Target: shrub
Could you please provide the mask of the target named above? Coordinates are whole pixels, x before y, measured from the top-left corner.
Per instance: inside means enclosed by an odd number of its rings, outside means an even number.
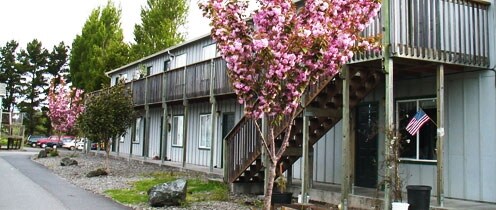
[[[51,157],[55,157],[60,155],[59,154],[57,150],[52,150],[49,152],[49,156]]]

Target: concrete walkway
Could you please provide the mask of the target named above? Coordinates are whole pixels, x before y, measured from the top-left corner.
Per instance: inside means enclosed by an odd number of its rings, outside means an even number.
[[[31,209],[42,210],[92,210],[96,209],[115,210],[131,209],[127,207],[117,203],[108,198],[86,191],[75,186],[60,178],[44,167],[30,160],[30,156],[36,153],[26,152],[22,152],[0,151],[0,209],[19,210]]]

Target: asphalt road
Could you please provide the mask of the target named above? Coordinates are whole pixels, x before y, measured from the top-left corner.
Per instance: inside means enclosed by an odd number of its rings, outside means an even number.
[[[55,175],[43,166],[34,162],[29,159],[30,155],[36,154],[31,152],[13,152],[2,150],[0,153],[0,209],[17,210],[114,210],[130,209],[111,200],[111,199],[86,191],[75,186]]]

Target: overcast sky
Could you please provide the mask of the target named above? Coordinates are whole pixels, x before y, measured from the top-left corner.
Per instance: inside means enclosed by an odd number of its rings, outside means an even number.
[[[19,42],[21,48],[25,49],[27,43],[35,38],[41,41],[44,47],[50,50],[61,41],[64,41],[66,45],[70,45],[77,34],[80,34],[83,26],[90,14],[92,10],[99,6],[104,6],[108,0],[0,0],[0,46],[4,46],[6,42],[13,39]],[[124,31],[124,38],[127,43],[133,41],[133,36],[134,24],[140,22],[140,8],[146,4],[146,0],[113,0],[116,6],[120,6],[122,10],[121,25]],[[202,16],[201,12],[197,6],[197,0],[190,0],[190,10],[187,19],[188,22],[186,26],[188,40],[205,34],[209,32],[208,20]]]

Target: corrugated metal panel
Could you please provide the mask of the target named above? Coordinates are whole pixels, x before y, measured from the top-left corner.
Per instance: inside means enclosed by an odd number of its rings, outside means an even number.
[[[495,74],[489,71],[481,74],[479,88],[480,86],[480,97],[479,112],[480,116],[479,120],[480,128],[480,145],[481,150],[480,153],[481,177],[480,182],[482,183],[481,196],[481,200],[495,202],[496,200],[496,195],[495,191],[496,187],[496,183],[493,178],[496,177],[496,128],[496,97],[495,78]]]
[[[199,148],[200,124],[200,115],[205,114],[210,114],[210,103],[198,103],[196,104],[190,104],[189,107],[190,108],[189,113],[189,119],[187,119],[188,123],[188,132],[187,157],[186,162],[192,164],[197,165],[208,166],[210,162],[210,149],[205,149]],[[205,126],[211,126],[209,124]]]
[[[169,151],[168,153],[171,160],[172,161],[178,162],[182,162],[182,153],[183,149],[182,147],[172,146],[170,142],[172,142],[172,138],[175,138],[171,135],[170,134],[169,142],[167,146]],[[183,116],[184,110],[183,106],[174,106],[170,108],[170,115],[173,116],[171,117],[180,115]]]
[[[225,113],[234,113],[234,122],[236,123],[240,120],[243,115],[243,106],[240,104],[234,99],[230,99],[226,100],[218,101],[218,107],[217,107],[220,112],[221,112],[219,117],[218,115],[217,133],[216,152],[215,151],[216,156],[214,160],[214,166],[220,167],[220,163],[224,160],[222,160],[223,145],[222,132],[223,126],[225,126],[224,122],[222,122],[222,114]]]

